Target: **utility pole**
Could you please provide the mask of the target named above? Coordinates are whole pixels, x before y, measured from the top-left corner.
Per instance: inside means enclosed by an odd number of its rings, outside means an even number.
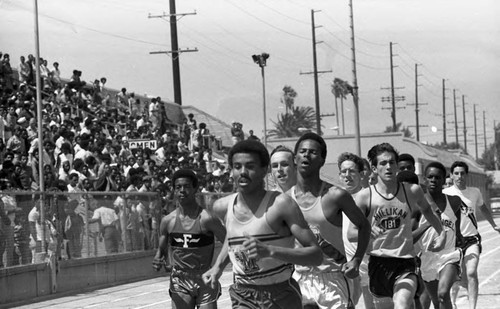
[[[349,1],[350,11],[350,16],[351,38],[352,62],[353,84],[353,100],[355,120],[355,132],[356,150],[356,154],[361,157],[360,127],[359,118],[359,103],[358,90],[357,77],[356,62],[355,43],[355,39],[353,9],[353,5],[352,0]]]
[[[318,73],[323,73],[332,72],[331,70],[327,71],[317,71],[317,62],[316,45],[322,43],[322,41],[316,41],[315,29],[323,26],[316,26],[315,24],[314,13],[319,11],[311,10],[312,34],[313,58],[313,71],[311,72],[300,73],[300,75],[313,74],[314,78],[314,87],[315,103],[316,125],[316,130],[318,135],[321,135],[321,116],[320,107],[319,92],[318,77]],[[330,116],[332,115],[327,115]]]
[[[497,127],[495,119],[494,121],[494,129],[493,127],[494,135],[494,158],[495,170],[499,170],[499,167],[497,159],[497,150],[498,152],[497,143]]]
[[[475,145],[475,155],[476,161],[478,158],[478,152],[477,129],[477,125],[476,108],[477,104],[473,104],[474,122],[474,127]]]
[[[455,133],[455,137],[457,148],[459,147],[459,143],[458,126],[457,113],[456,96],[456,89],[453,89],[453,94],[454,112],[454,117]]]
[[[419,106],[422,105],[428,105],[425,103],[426,104],[419,102],[418,90],[418,86],[422,86],[418,84],[418,75],[419,77],[418,70],[418,66],[420,66],[420,64],[415,64],[415,103],[413,104],[406,104],[409,105],[415,105],[415,109],[416,125],[415,124],[416,130],[416,140],[419,141],[420,139],[420,127],[425,127],[421,125],[420,126],[419,117],[419,110],[420,110]]]
[[[174,98],[175,103],[182,105],[181,86],[180,70],[180,66],[179,55],[183,52],[196,52],[199,50],[197,48],[191,49],[187,49],[183,50],[178,48],[177,23],[177,18],[178,16],[182,17],[188,15],[196,15],[196,12],[192,13],[177,14],[176,11],[175,0],[169,0],[169,4],[170,14],[153,15],[149,14],[148,18],[164,18],[169,17],[170,25],[171,51],[162,51],[150,52],[150,54],[171,54],[173,76]]]
[[[394,68],[398,66],[393,66],[393,58],[394,56],[393,51],[393,47],[394,43],[390,42],[390,73],[391,85],[389,89],[390,89],[391,93],[390,97],[384,97],[382,98],[382,102],[391,102],[391,114],[393,130],[395,133],[397,127],[396,123],[396,102],[402,101],[406,100],[404,96],[400,96],[396,97],[395,95],[394,76]],[[398,87],[398,89],[402,89],[405,87]],[[384,89],[388,89],[386,88],[381,88]],[[385,109],[387,108],[382,108]]]
[[[396,128],[396,115],[395,98],[394,79],[394,75],[393,56],[393,44],[394,43],[390,42],[390,62],[391,82],[391,97],[392,111],[391,118],[392,116],[393,125],[393,129],[395,132]]]
[[[318,75],[317,69],[316,40],[315,31],[316,27],[315,24],[314,15],[315,11],[311,9],[312,31],[312,35],[313,55],[313,59],[314,81],[314,92],[315,98],[316,118],[317,134],[321,136],[321,127],[320,106],[319,96]]]
[[[484,146],[484,152],[488,151],[487,150],[487,145],[486,128],[486,120],[485,111],[483,111],[483,130]]]
[[[417,141],[420,141],[420,136],[419,131],[420,133],[419,126],[419,109],[418,90],[418,64],[415,64],[415,105],[416,125],[416,137]]]
[[[467,148],[467,129],[466,122],[465,105],[465,95],[462,95],[462,101],[463,119],[463,123],[464,141],[464,147],[465,153],[468,153]]]
[[[445,79],[442,79],[442,106],[443,130],[443,141],[444,145],[447,145],[446,132],[446,95],[445,90],[446,92],[445,83]]]

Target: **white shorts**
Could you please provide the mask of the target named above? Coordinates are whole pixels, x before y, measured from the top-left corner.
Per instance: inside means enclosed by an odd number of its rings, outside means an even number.
[[[311,272],[300,273],[295,270],[293,277],[299,284],[302,294],[303,303],[316,303],[319,308],[336,308],[343,309],[347,308],[349,300],[349,289],[347,285],[347,280],[341,272],[327,272],[323,273]]]
[[[427,282],[433,281],[439,279],[439,274],[445,266],[449,264],[456,263],[459,268],[461,267],[462,254],[460,248],[453,251],[445,254],[441,254],[437,252],[424,251],[421,256],[421,273],[423,280]]]

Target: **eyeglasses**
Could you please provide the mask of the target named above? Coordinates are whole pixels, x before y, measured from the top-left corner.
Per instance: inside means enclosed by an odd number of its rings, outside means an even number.
[[[340,169],[340,174],[342,175],[353,174],[357,174],[360,172],[355,169],[342,169],[341,171]]]

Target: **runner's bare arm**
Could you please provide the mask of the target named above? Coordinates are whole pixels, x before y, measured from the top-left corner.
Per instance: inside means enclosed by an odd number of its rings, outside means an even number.
[[[481,211],[486,219],[490,224],[495,231],[500,232],[500,227],[498,226],[497,225],[493,219],[493,218],[492,214],[490,210],[486,205],[484,202],[483,204],[478,207]]]
[[[276,199],[274,203],[269,209],[267,217],[270,225],[276,233],[282,235],[291,233],[302,246],[299,248],[287,248],[276,246],[272,246],[259,241],[256,238],[250,237],[243,243],[243,248],[250,251],[249,257],[254,258],[271,257],[294,264],[301,265],[315,266],[321,264],[323,257],[314,235],[308,226],[299,207],[293,199],[289,196],[281,193]]]
[[[223,271],[229,262],[230,261],[228,251],[228,240],[226,235],[225,241],[224,239],[223,245],[219,254],[213,266],[207,271],[202,275],[202,279],[206,284],[210,284],[213,289],[217,286],[217,283],[223,272]]]
[[[172,213],[161,219],[160,230],[159,245],[156,253],[153,260],[153,267],[157,270],[159,270],[163,264],[163,261],[167,260],[168,235],[168,226],[174,213]]]
[[[426,197],[420,185],[412,184],[410,187],[410,191],[420,209],[421,212],[425,217],[430,224],[436,231],[439,235],[435,238],[429,250],[432,251],[437,251],[441,250],[444,246],[446,241],[446,234],[443,228],[440,220],[434,213],[430,204],[430,202],[435,203],[430,196]]]

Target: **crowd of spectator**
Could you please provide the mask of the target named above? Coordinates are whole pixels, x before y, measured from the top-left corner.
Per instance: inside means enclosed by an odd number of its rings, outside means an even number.
[[[21,56],[14,70],[9,55],[0,53],[0,205],[0,267],[31,262],[43,239],[42,233],[47,234],[44,242],[56,246],[51,250],[60,256],[61,243],[67,243],[65,250],[67,258],[80,257],[83,228],[90,229],[97,240],[103,238],[108,253],[118,252],[119,248],[137,250],[155,247],[155,214],[165,215],[174,208],[170,178],[175,170],[181,168],[193,169],[200,178],[200,191],[217,193],[232,192],[233,186],[226,166],[214,159],[210,143],[204,140],[209,132],[205,123],[197,123],[191,113],[179,126],[169,120],[163,101],[160,97],[142,100],[123,88],[118,93],[107,88],[105,76],[90,82],[83,81],[81,71],[74,70],[70,80],[63,79],[57,61],[49,67],[48,60],[40,58],[40,83],[43,87],[41,102],[36,101],[36,61],[33,55]],[[32,193],[41,190],[41,174],[44,192],[66,192],[66,195],[54,195],[46,204],[46,223],[42,222],[40,207],[41,201]],[[135,193],[154,192],[159,196],[154,203],[137,197],[128,202],[123,196],[113,192]],[[130,141],[135,139],[156,141],[157,149],[141,148],[130,149]],[[127,238],[126,230],[136,223],[143,236],[132,235]],[[42,137],[38,133],[38,102],[42,111]],[[114,224],[122,238],[117,240],[116,233],[106,231],[107,227]],[[113,210],[118,219],[110,223],[111,213],[99,209],[103,207]],[[39,138],[44,146],[39,149]]]

